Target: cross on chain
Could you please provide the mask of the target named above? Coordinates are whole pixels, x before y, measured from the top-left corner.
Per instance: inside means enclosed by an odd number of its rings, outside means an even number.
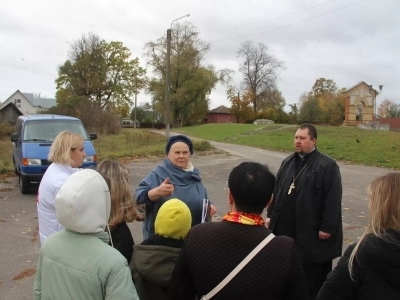
[[[288,195],[290,195],[292,191],[292,189],[296,189],[295,188],[294,182],[292,182],[288,191]]]

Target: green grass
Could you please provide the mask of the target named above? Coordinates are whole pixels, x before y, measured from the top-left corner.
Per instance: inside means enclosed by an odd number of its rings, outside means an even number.
[[[0,174],[9,172],[13,171],[12,152],[12,144],[9,137],[8,138],[4,138],[0,140],[0,150],[1,148],[0,155]]]
[[[340,161],[356,164],[382,167],[394,169],[400,169],[400,132],[388,131],[371,131],[350,127],[317,126],[318,136],[317,146],[320,151]],[[296,126],[288,125],[276,125],[228,124],[207,124],[199,126],[179,128],[174,130],[179,131],[193,137],[234,144],[250,146],[277,151],[288,152],[293,152],[293,140]],[[361,143],[356,142],[357,138]]]
[[[124,128],[119,135],[99,135],[97,139],[93,141],[99,160],[101,160],[105,158],[129,160],[139,158],[155,156],[164,156],[165,147],[166,141],[165,136],[143,129]],[[14,171],[13,170],[12,155],[12,143],[9,137],[0,140],[0,147],[1,151],[0,162],[0,174]],[[194,141],[194,151],[208,151],[214,148],[206,141]]]
[[[100,160],[107,157],[113,159],[127,157],[135,158],[149,156],[156,156],[163,153],[165,145],[165,138],[161,135],[146,130],[129,128],[121,129],[121,133],[117,135],[99,135],[97,139],[93,141],[97,154]]]

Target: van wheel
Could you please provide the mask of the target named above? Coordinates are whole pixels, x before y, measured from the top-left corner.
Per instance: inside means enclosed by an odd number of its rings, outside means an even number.
[[[28,194],[30,191],[29,181],[23,176],[20,173],[19,178],[20,188],[20,192],[23,194]]]

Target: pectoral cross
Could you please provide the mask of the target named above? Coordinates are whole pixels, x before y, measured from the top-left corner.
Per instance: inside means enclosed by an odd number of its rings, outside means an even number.
[[[295,188],[294,182],[292,182],[288,191],[288,195],[290,195],[292,191],[292,189],[296,189]]]

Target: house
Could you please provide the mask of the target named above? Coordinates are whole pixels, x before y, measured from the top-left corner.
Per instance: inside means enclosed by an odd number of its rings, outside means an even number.
[[[365,124],[374,121],[374,112],[376,108],[376,99],[377,93],[373,88],[372,90],[366,82],[362,81],[351,87],[344,92],[346,96],[345,109],[345,118],[344,125],[350,125]]]
[[[0,122],[5,121],[15,124],[16,120],[19,115],[25,115],[36,114],[39,109],[47,109],[57,105],[56,99],[50,98],[39,98],[35,97],[33,93],[23,93],[18,90],[10,96],[10,97],[0,104]]]
[[[223,105],[209,111],[206,118],[205,123],[232,123],[236,122],[235,118],[233,116],[230,112],[229,108]]]
[[[9,102],[9,103],[5,105],[1,110],[0,108],[0,122],[8,122],[12,124],[14,126],[19,116],[23,115],[22,114],[18,108],[13,102]]]
[[[380,124],[385,124],[389,125],[389,129],[392,130],[396,131],[400,131],[400,117],[393,117],[389,118],[381,118],[377,120],[379,123]]]

